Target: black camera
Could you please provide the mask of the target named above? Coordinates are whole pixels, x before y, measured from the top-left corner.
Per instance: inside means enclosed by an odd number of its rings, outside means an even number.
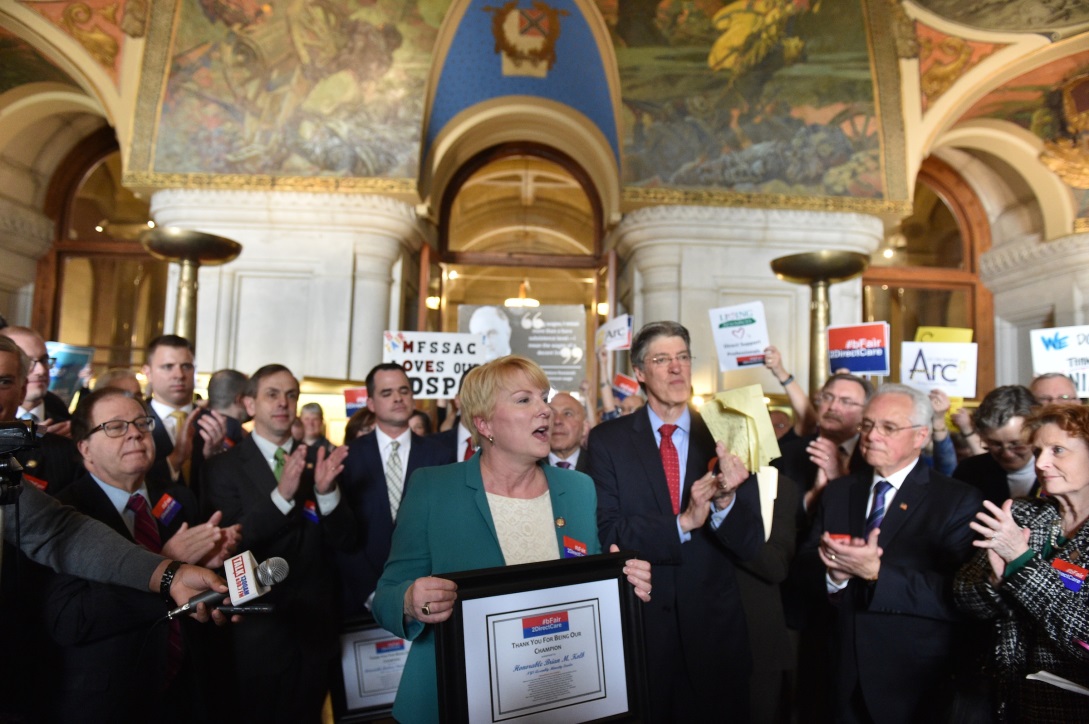
[[[20,421],[0,422],[0,505],[7,505],[15,502],[22,490],[22,466],[15,457],[16,453],[39,446],[34,423]]]

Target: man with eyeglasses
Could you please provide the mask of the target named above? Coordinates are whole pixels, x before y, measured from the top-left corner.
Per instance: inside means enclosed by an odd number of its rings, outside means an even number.
[[[1035,460],[1030,446],[1023,441],[1021,433],[1024,421],[1032,412],[1037,402],[1028,389],[1019,385],[997,387],[986,395],[973,415],[974,428],[986,452],[966,459],[959,464],[952,476],[979,489],[985,498],[1000,507],[1007,499],[1036,495],[1039,488],[1035,470]]]
[[[735,564],[756,557],[764,543],[757,484],[738,458],[724,454],[719,465],[724,472],[708,471],[717,447],[705,423],[690,405],[692,362],[688,330],[676,322],[656,322],[645,325],[632,341],[631,358],[636,377],[646,394],[647,404],[635,413],[601,423],[591,430],[588,449],[589,472],[597,488],[600,543],[605,547],[615,543],[622,549],[636,550],[654,566],[653,599],[642,607],[647,658],[655,673],[650,679],[648,721],[748,721],[751,662],[746,620],[735,575]]]
[[[41,613],[56,649],[53,672],[63,672],[63,681],[42,704],[59,721],[133,721],[145,718],[165,696],[172,702],[173,713],[162,721],[193,721],[207,718],[209,713],[191,708],[204,697],[193,695],[198,690],[206,692],[196,670],[194,656],[200,649],[187,620],[174,625],[158,623],[167,611],[160,596],[89,581],[69,575],[53,575],[45,582]],[[235,551],[240,537],[239,525],[221,529],[219,511],[199,525],[199,511],[193,493],[179,484],[162,484],[147,478],[156,454],[152,437],[155,422],[142,402],[117,389],[108,388],[91,393],[81,400],[72,421],[72,432],[88,473],[59,494],[58,500],[110,526],[115,532],[153,552],[178,561],[217,569]]]
[[[857,429],[861,420],[863,407],[873,393],[873,387],[869,381],[851,374],[836,373],[826,381],[817,400],[818,431],[785,445],[781,449],[782,456],[771,463],[781,474],[801,487],[803,511],[799,511],[799,524],[805,529],[805,511],[811,511],[817,499],[829,481],[866,468],[866,464],[857,446],[859,438]]]
[[[1065,374],[1052,372],[1042,374],[1034,378],[1029,386],[1030,391],[1035,399],[1037,405],[1058,404],[1071,404],[1076,405],[1081,404],[1076,387],[1072,379]]]
[[[0,334],[13,340],[30,359],[30,367],[27,376],[27,388],[26,395],[19,408],[17,418],[36,422],[42,431],[70,437],[70,423],[71,415],[66,404],[59,396],[49,391],[50,375],[53,360],[49,357],[44,339],[34,329],[18,326],[10,326],[0,330]]]
[[[883,385],[865,407],[861,416],[859,448],[872,469],[829,482],[816,507],[813,528],[797,563],[806,576],[807,590],[831,615],[830,699],[835,722],[898,722],[945,721],[954,692],[952,678],[961,620],[950,597],[953,574],[973,552],[970,522],[982,505],[979,491],[930,469],[919,457],[931,434],[932,407],[926,393],[901,385]]]

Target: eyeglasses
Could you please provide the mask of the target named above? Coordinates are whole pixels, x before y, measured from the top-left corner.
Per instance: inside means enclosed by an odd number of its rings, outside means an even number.
[[[694,358],[688,353],[681,353],[675,356],[667,355],[658,355],[654,357],[648,358],[648,362],[657,367],[669,366],[675,361],[682,366],[690,366]]]
[[[876,422],[865,418],[858,426],[857,429],[861,434],[869,434],[875,431],[884,437],[890,437],[904,430],[923,427],[923,425],[919,425],[897,426],[887,422]]]
[[[43,356],[39,358],[31,359],[31,368],[36,364],[40,364],[47,369],[51,369],[56,361],[56,357]]]
[[[138,431],[142,433],[147,433],[152,431],[155,427],[155,418],[148,416],[139,417],[131,421],[117,420],[111,420],[103,423],[94,428],[88,433],[88,437],[92,434],[101,430],[107,437],[116,438],[124,436],[127,432],[130,424],[135,426]]]
[[[1059,401],[1070,401],[1080,399],[1075,395],[1070,395],[1062,394],[1064,395],[1052,396],[1036,396],[1035,399],[1038,405],[1043,405],[1050,404]]]
[[[830,393],[821,393],[818,399],[825,404],[830,405],[834,402],[838,402],[843,407],[862,407],[863,403],[858,402],[850,398],[844,397],[836,397]]]

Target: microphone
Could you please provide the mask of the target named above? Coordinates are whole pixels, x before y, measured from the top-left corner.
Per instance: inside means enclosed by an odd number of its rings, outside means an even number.
[[[228,573],[228,585],[231,601],[230,606],[234,608],[245,602],[262,596],[270,590],[272,586],[285,580],[289,572],[289,565],[285,559],[278,557],[272,557],[257,565],[251,552],[247,551],[228,560],[225,565],[225,569]],[[209,590],[191,598],[187,603],[169,612],[166,618],[171,619],[193,612],[200,603],[204,603],[210,608],[219,608],[226,605],[221,603],[227,594]]]

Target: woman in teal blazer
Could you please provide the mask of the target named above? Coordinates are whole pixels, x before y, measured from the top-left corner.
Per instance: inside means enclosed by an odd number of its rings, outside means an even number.
[[[566,536],[584,544],[589,555],[601,553],[596,521],[596,493],[591,479],[581,473],[539,464],[548,455],[551,411],[547,403],[548,379],[532,361],[510,355],[474,369],[465,378],[461,393],[462,411],[480,451],[469,461],[445,466],[420,469],[413,476],[400,506],[389,556],[373,602],[374,616],[385,629],[413,642],[392,713],[399,722],[438,722],[437,686],[432,625],[449,619],[456,599],[456,584],[438,576],[455,571],[505,566],[512,557],[520,562],[526,557],[525,542],[511,536],[510,521],[493,517],[493,505],[506,511],[526,504],[528,513],[517,520],[539,534],[537,560],[560,558]],[[629,560],[625,570],[640,599],[650,600],[650,564]],[[546,543],[554,536],[554,547]]]

